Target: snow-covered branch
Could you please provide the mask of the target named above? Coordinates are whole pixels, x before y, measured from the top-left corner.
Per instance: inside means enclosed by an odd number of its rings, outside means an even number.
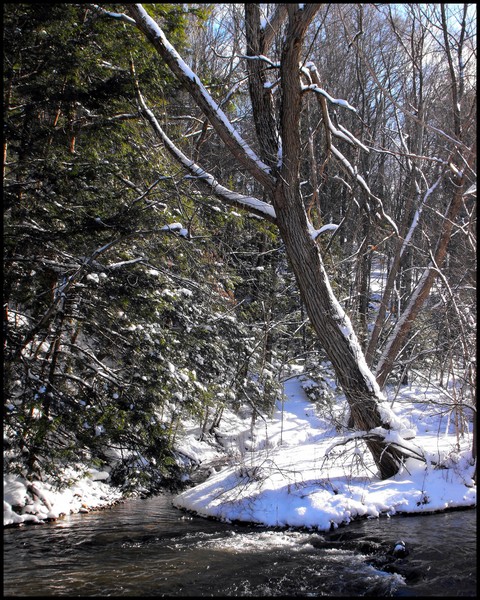
[[[330,94],[323,89],[319,87],[315,84],[311,84],[309,85],[302,85],[302,91],[312,91],[319,94],[323,96],[332,104],[337,105],[352,111],[356,113],[357,112],[355,108],[349,104],[346,100],[333,98]]]
[[[415,212],[412,222],[408,231],[404,239],[400,252],[400,256],[402,256],[412,237],[415,230],[417,226],[422,212],[428,198],[433,192],[437,187],[443,178],[443,173],[437,180],[426,192],[419,206]]]
[[[280,68],[280,64],[272,62],[269,58],[263,55],[252,56],[244,55],[238,55],[238,59],[239,58],[247,60],[255,60],[262,61],[269,65],[270,67],[275,68]]]
[[[313,227],[309,221],[309,228],[312,239],[316,240],[318,237],[327,232],[333,232],[337,230],[339,226],[335,224],[327,224],[319,228],[318,230]]]
[[[380,218],[389,223],[389,224],[393,229],[397,236],[398,234],[398,229],[393,219],[384,212],[383,204],[381,200],[371,192],[370,188],[363,178],[350,163],[346,157],[332,144],[331,149],[332,152],[350,174],[355,181],[361,186],[371,199],[375,201]]]
[[[185,155],[173,142],[164,131],[153,113],[148,107],[140,91],[137,86],[137,97],[139,102],[139,106],[142,114],[150,124],[155,133],[159,137],[170,154],[186,169],[197,179],[208,187],[210,191],[225,203],[251,212],[274,223],[276,222],[276,217],[274,209],[271,205],[259,199],[250,196],[246,196],[233,191],[221,185],[215,178],[196,163]]]
[[[191,70],[168,40],[159,26],[148,14],[141,4],[128,4],[128,10],[132,14],[138,28],[153,45],[179,81],[189,93],[208,119],[219,136],[233,155],[246,170],[261,184],[268,190],[273,191],[275,182],[270,174],[270,169],[259,157],[233,126],[224,112],[213,99],[195,73]]]
[[[356,109],[344,100],[339,100],[332,97],[320,87],[320,80],[317,68],[313,62],[308,62],[301,70],[303,74],[310,83],[307,85],[302,85],[302,91],[314,91],[320,95],[320,101],[329,151],[336,157],[351,176],[362,188],[366,192],[369,197],[375,201],[379,218],[387,222],[393,229],[396,235],[398,235],[398,229],[393,219],[385,213],[382,201],[372,193],[369,187],[364,179],[351,164],[347,158],[332,144],[332,135],[357,147],[368,153],[369,149],[359,140],[345,128],[339,125],[338,128],[334,125],[330,117],[326,101],[346,108],[356,113]]]
[[[381,427],[377,427],[368,431],[355,431],[332,443],[324,452],[326,457],[335,447],[357,441],[381,440],[392,446],[400,449],[405,456],[416,459],[423,462],[428,462],[435,464],[428,458],[420,447],[408,441],[409,438],[403,437],[413,435],[413,431],[407,430],[401,432]]]
[[[102,16],[103,16],[126,22],[130,24],[136,25],[135,20],[123,13],[118,13],[107,10],[96,4],[87,4],[93,11]]]

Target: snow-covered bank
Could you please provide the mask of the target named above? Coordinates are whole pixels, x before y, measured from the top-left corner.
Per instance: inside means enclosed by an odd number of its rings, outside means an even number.
[[[416,388],[406,389],[394,405],[395,413],[404,420],[405,426],[416,431],[415,444],[424,450],[427,462],[409,459],[400,473],[393,478],[383,481],[376,477],[374,464],[363,442],[352,441],[344,445],[335,445],[339,435],[330,419],[324,420],[317,413],[318,409],[307,399],[298,379],[291,379],[285,384],[286,400],[268,423],[258,424],[254,433],[255,451],[245,453],[242,461],[213,474],[204,482],[178,495],[174,501],[175,505],[202,515],[229,521],[237,520],[271,526],[292,526],[329,530],[359,517],[393,516],[397,513],[425,513],[457,507],[470,507],[476,505],[476,487],[472,479],[474,468],[471,459],[471,436],[469,432],[458,438],[449,419],[426,403],[433,400],[432,393]]]
[[[60,491],[55,489],[51,483],[38,481],[27,481],[22,477],[11,474],[4,474],[4,526],[19,525],[26,523],[39,523],[57,518],[64,515],[104,508],[112,505],[122,499],[122,492],[104,481],[110,476],[109,473],[91,468],[87,476],[78,479],[78,471],[74,469],[66,469],[64,475],[66,479],[76,479],[71,485]]]
[[[258,417],[253,424],[248,407],[236,414],[226,409],[215,437],[220,446],[199,440],[199,424],[185,422],[185,433],[179,439],[178,448],[182,455],[210,470],[208,479],[176,496],[174,502],[177,507],[227,521],[238,520],[272,526],[314,527],[323,531],[347,523],[357,517],[393,516],[397,513],[424,513],[458,507],[471,507],[476,505],[476,487],[472,479],[474,467],[470,458],[472,439],[470,430],[458,439],[454,427],[454,419],[431,402],[441,400],[437,392],[416,387],[403,388],[394,403],[394,412],[404,421],[405,427],[416,432],[414,443],[422,448],[430,462],[426,463],[409,459],[404,468],[395,478],[384,481],[378,479],[371,456],[359,440],[336,446],[341,437],[336,427],[342,419],[342,407],[337,403],[334,409],[309,401],[298,377],[285,382],[285,396],[272,417]],[[41,522],[74,512],[83,512],[108,506],[122,499],[122,491],[108,484],[109,472],[90,469],[88,475],[79,478],[79,471],[72,468],[64,473],[64,480],[72,480],[72,484],[60,492],[47,482],[28,482],[14,475],[4,475],[4,525]],[[439,463],[448,468],[434,468]]]

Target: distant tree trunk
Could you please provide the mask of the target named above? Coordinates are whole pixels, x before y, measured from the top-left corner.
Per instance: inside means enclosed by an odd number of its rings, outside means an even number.
[[[395,282],[399,272],[402,255],[403,241],[408,230],[408,218],[410,214],[413,201],[414,191],[412,183],[410,194],[408,194],[402,222],[399,226],[400,235],[395,244],[393,257],[391,262],[376,318],[366,351],[366,358],[368,366],[373,368],[375,359],[375,352],[377,348],[380,336],[385,323],[385,318],[392,298]]]
[[[368,335],[368,313],[370,301],[370,274],[372,266],[372,252],[371,248],[367,243],[370,238],[370,222],[369,215],[363,211],[362,218],[363,233],[362,233],[363,241],[359,248],[358,255],[359,253],[356,269],[356,279],[354,288],[355,300],[354,304],[358,315],[359,325],[359,334],[362,350],[364,351],[367,343]]]
[[[393,367],[394,362],[400,350],[404,344],[418,314],[429,294],[433,284],[445,259],[455,220],[463,205],[463,195],[467,178],[463,175],[453,177],[455,192],[443,221],[442,227],[436,249],[431,263],[425,270],[400,318],[390,336],[384,351],[377,366],[377,380],[380,386],[384,385]],[[467,163],[472,162],[475,155],[473,148]]]
[[[446,105],[446,113],[453,121],[453,134],[455,141],[451,154],[448,159],[448,167],[451,171],[452,197],[441,224],[434,250],[430,252],[430,262],[423,272],[409,298],[388,338],[384,349],[376,367],[377,380],[380,386],[384,386],[395,365],[395,361],[402,349],[407,343],[415,321],[429,295],[433,285],[444,263],[457,219],[464,207],[465,194],[469,181],[469,174],[475,171],[474,167],[476,159],[476,142],[467,142],[468,119],[462,119],[461,110],[466,73],[463,54],[466,50],[467,5],[460,5],[462,16],[457,26],[453,27],[453,20],[447,16],[447,5],[440,4],[440,18],[436,24],[443,37],[442,58],[448,66],[448,87],[450,91],[450,105]],[[421,27],[421,44],[416,47],[417,54],[412,61],[412,74],[415,85],[411,102],[418,110],[410,140],[412,155],[421,156],[424,150],[425,120],[424,74],[422,68],[423,42],[432,26],[430,22]],[[374,330],[367,352],[368,364],[372,364],[375,350],[396,271],[400,269],[400,263],[404,246],[399,242]],[[405,216],[409,219],[409,213],[413,208],[412,200],[416,192],[416,185],[422,178],[420,168],[411,166],[410,181],[410,193],[407,198],[408,206]],[[402,237],[408,232],[403,227],[409,221],[405,221],[400,229]],[[455,47],[455,57],[451,51]]]

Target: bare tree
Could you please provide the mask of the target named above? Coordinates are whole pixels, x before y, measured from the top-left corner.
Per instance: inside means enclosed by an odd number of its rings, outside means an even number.
[[[161,126],[137,86],[137,96],[141,112],[173,157],[224,203],[240,207],[277,225],[311,323],[334,368],[348,402],[355,429],[362,432],[382,478],[394,476],[407,456],[416,451],[396,433],[393,437],[389,430],[399,429],[401,425],[387,405],[375,377],[368,367],[349,318],[334,295],[319,247],[319,238],[326,231],[334,230],[336,226],[328,224],[317,230],[310,220],[300,190],[300,169],[302,162],[302,140],[300,122],[305,94],[315,94],[319,100],[330,153],[372,203],[374,216],[394,233],[398,233],[395,223],[386,215],[381,200],[371,192],[366,182],[335,144],[337,139],[367,152],[365,146],[346,129],[337,125],[329,114],[329,107],[355,111],[346,101],[335,99],[322,88],[317,69],[304,52],[305,37],[321,6],[317,4],[277,5],[277,10],[267,24],[262,21],[258,5],[248,5],[246,11],[247,52],[242,58],[247,61],[251,102],[258,141],[258,153],[239,134],[223,111],[207,91],[198,77],[186,64],[167,39],[159,26],[141,5],[127,5],[128,15],[112,15],[136,26],[154,47],[201,111],[242,170],[256,183],[251,189],[261,189],[262,199],[228,189],[196,163],[188,158],[172,141]],[[274,35],[279,33],[282,26],[283,32],[281,56],[277,63],[267,56]],[[276,74],[273,82],[266,79],[267,70]],[[277,98],[272,97],[274,87]]]
[[[443,180],[447,180],[450,191],[450,200],[441,220],[436,240],[430,240],[429,263],[425,268],[389,337],[376,367],[377,380],[380,385],[384,385],[402,348],[406,343],[416,318],[429,295],[436,278],[441,274],[441,269],[446,258],[450,241],[457,225],[459,215],[465,206],[465,199],[473,177],[476,158],[476,141],[472,140],[471,99],[465,99],[466,60],[467,18],[467,5],[463,5],[457,30],[451,26],[451,18],[447,18],[446,7],[442,3],[439,17],[433,10],[431,15],[415,15],[418,35],[416,40],[412,31],[410,43],[413,79],[418,82],[418,89],[413,99],[416,112],[414,133],[410,147],[405,143],[404,151],[412,157],[410,183],[411,190],[409,197],[411,205],[414,194],[420,196],[410,224],[404,223],[401,243],[397,244],[393,268],[389,277],[379,316],[384,312],[387,301],[385,295],[391,292],[389,285],[397,270],[403,253],[407,246],[417,225],[423,205]],[[450,90],[450,103],[446,103],[447,115],[451,116],[451,128],[443,133],[451,140],[449,154],[437,179],[423,194],[419,194],[421,179],[428,179],[419,165],[423,150],[425,100],[423,96],[423,73],[422,62],[424,58],[423,46],[428,31],[438,36],[438,42],[449,69],[444,78]],[[370,342],[369,353],[370,359],[376,342],[378,319]],[[418,9],[410,7],[414,14]]]

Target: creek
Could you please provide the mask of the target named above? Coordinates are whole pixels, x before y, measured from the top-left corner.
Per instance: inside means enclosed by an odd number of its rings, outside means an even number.
[[[437,514],[361,520],[327,533],[224,523],[187,514],[172,506],[170,494],[143,499],[131,499],[108,510],[68,516],[52,523],[4,529],[4,596],[11,596],[297,596],[396,596],[476,596],[476,511],[472,509]],[[398,539],[404,540],[409,550],[408,556],[398,559],[389,553]]]

